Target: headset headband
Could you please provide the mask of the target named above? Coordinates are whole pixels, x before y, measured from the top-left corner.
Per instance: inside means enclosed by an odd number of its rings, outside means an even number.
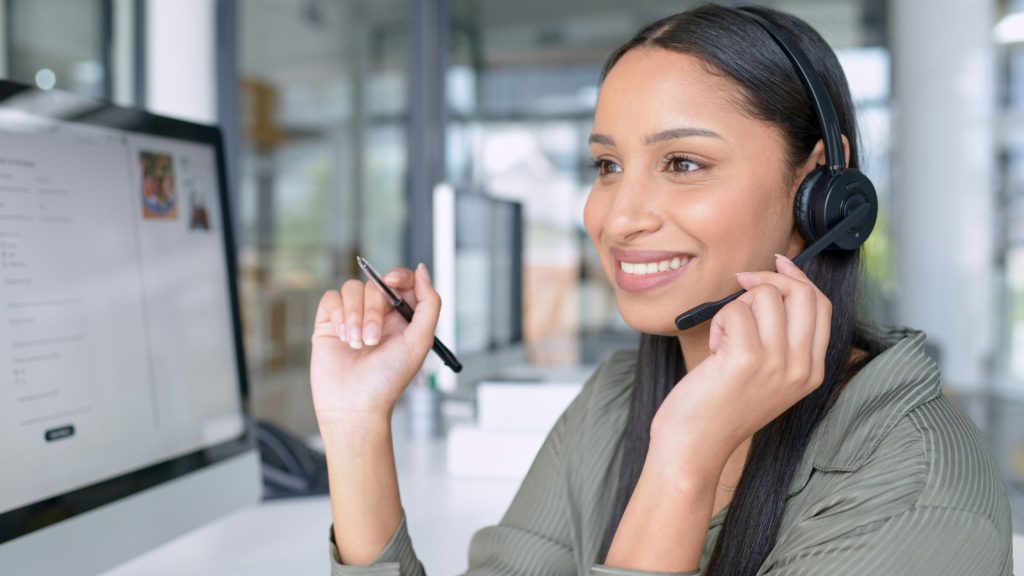
[[[789,59],[806,89],[815,109],[824,141],[826,159],[830,173],[837,173],[846,169],[840,129],[837,113],[821,78],[795,40],[788,32],[775,26],[762,16],[748,10],[741,9],[744,14],[750,17],[772,37]]]

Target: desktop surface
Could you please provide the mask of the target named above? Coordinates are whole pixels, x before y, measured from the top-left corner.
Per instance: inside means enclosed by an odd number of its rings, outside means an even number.
[[[193,576],[277,576],[283,574],[330,574],[328,538],[331,521],[330,501],[327,495],[269,501],[246,508],[194,531],[106,572],[101,576],[177,576],[184,573]],[[395,458],[409,531],[418,555],[428,574],[445,575],[462,574],[467,568],[469,543],[473,533],[484,526],[497,523],[506,510],[519,486],[520,479],[453,478],[446,470],[446,442],[444,438],[411,439],[406,436],[404,409],[398,409],[395,415]]]

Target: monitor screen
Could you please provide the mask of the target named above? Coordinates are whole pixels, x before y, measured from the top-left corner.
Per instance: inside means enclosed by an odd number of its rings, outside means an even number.
[[[518,203],[495,198],[484,194],[456,193],[454,197],[454,253],[457,302],[455,306],[457,346],[460,353],[469,354],[498,350],[522,341],[522,257],[523,235],[522,206]]]
[[[0,474],[0,543],[222,460],[251,447],[245,410],[245,383],[221,142],[217,129],[83,100],[65,93],[38,91],[0,81],[0,383],[0,461],[7,472]]]

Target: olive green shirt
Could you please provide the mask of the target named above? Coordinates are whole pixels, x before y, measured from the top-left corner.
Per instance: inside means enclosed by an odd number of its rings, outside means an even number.
[[[1008,502],[999,471],[981,434],[965,413],[941,393],[939,368],[924,352],[925,333],[896,327],[877,329],[888,347],[853,378],[813,434],[790,487],[776,544],[757,574],[776,576],[817,575],[1010,575],[1012,530]],[[549,434],[501,522],[478,530],[470,542],[467,575],[547,576],[650,575],[646,572],[594,565],[611,509],[621,461],[622,443],[634,377],[636,352],[617,352],[595,372]],[[404,519],[371,567],[342,566],[332,537],[329,551],[334,576],[422,576],[425,570],[417,558]],[[727,508],[712,518],[699,565],[705,569]]]

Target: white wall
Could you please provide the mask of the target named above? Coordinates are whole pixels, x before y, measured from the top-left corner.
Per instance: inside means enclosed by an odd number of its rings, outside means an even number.
[[[215,0],[148,0],[146,10],[146,108],[155,113],[211,124],[217,119],[215,11]]]

